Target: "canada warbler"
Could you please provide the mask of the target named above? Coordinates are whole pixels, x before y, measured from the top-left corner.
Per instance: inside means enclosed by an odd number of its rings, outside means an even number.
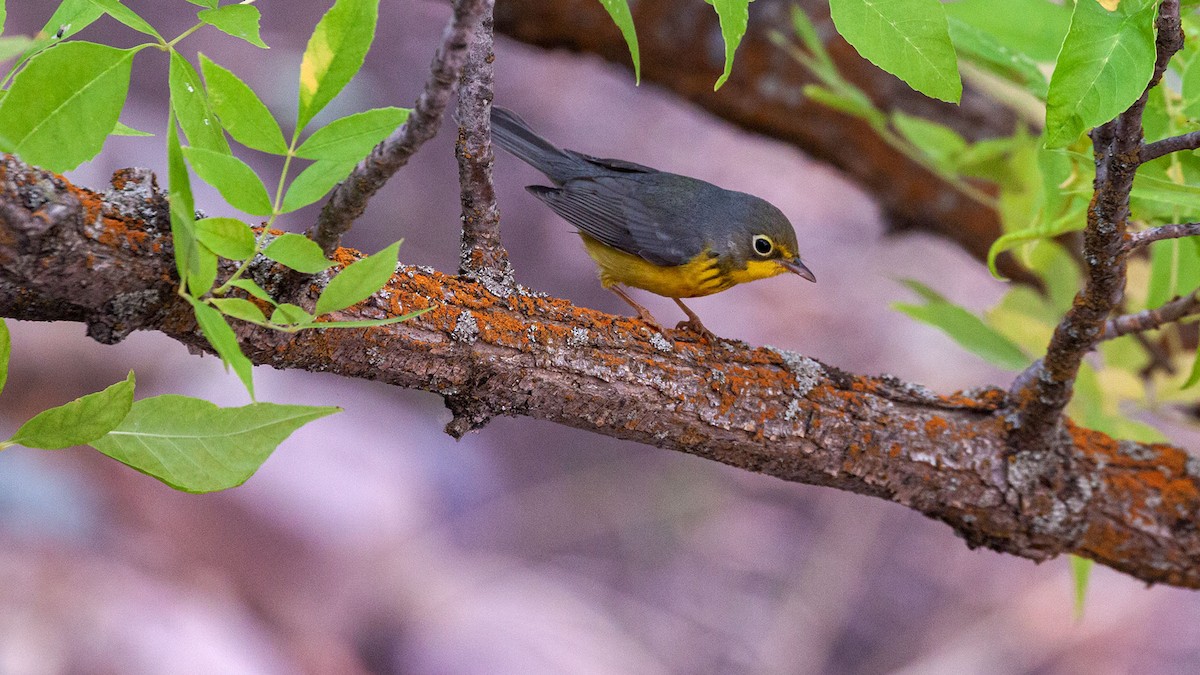
[[[623,160],[599,158],[556,147],[533,131],[518,115],[497,106],[491,112],[492,137],[500,146],[546,175],[558,187],[528,186],[530,192],[578,229],[587,251],[599,267],[600,282],[634,307],[641,319],[657,327],[652,315],[620,289],[622,284],[672,298],[690,319],[679,325],[709,335],[694,312],[679,299],[718,293],[735,285],[788,272],[815,282],[815,275],[801,262],[794,230],[783,212],[763,199],[744,193],[727,190],[697,179],[658,170]]]

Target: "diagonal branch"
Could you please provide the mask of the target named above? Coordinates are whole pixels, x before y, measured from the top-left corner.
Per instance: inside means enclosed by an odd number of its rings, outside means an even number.
[[[1139,99],[1115,119],[1091,131],[1096,170],[1093,199],[1084,236],[1083,258],[1087,265],[1084,288],[1055,330],[1045,355],[1017,378],[1010,393],[1010,405],[1014,406],[1012,444],[1015,451],[1040,452],[1053,445],[1051,439],[1065,430],[1061,427],[1062,413],[1072,394],[1074,379],[1083,358],[1103,336],[1107,320],[1117,306],[1125,285],[1127,251],[1125,245],[1130,196],[1143,142],[1142,116],[1149,91],[1158,84],[1172,56],[1182,48],[1183,36],[1180,24],[1179,0],[1162,0],[1157,18],[1157,55],[1153,75]]]
[[[1123,315],[1107,320],[1101,340],[1113,339],[1124,335],[1156,329],[1200,312],[1200,289],[1188,295],[1176,298],[1158,307],[1135,313]]]
[[[316,224],[307,234],[329,255],[338,247],[341,237],[364,212],[369,200],[410,158],[424,143],[436,135],[444,111],[467,57],[467,52],[488,3],[484,0],[455,0],[453,7],[453,15],[443,34],[442,42],[436,52],[431,67],[431,75],[406,122],[372,151],[333,192],[323,208]]]
[[[460,273],[494,285],[496,291],[504,294],[515,285],[509,259],[500,239],[500,215],[497,206],[492,174],[494,156],[490,135],[490,117],[493,95],[493,31],[492,8],[495,0],[487,0],[484,17],[468,53],[468,58],[463,70],[457,105],[458,135],[456,145],[461,191],[462,215]]]
[[[1127,253],[1148,245],[1156,241],[1200,235],[1200,223],[1183,223],[1179,224],[1171,224],[1149,228],[1145,230],[1129,233],[1124,245],[1124,249]]]
[[[968,543],[1040,561],[1067,552],[1085,556],[1144,580],[1200,588],[1200,533],[1193,520],[1200,507],[1200,463],[1175,446],[1120,441],[1066,422],[1049,450],[1075,470],[1066,486],[1045,484],[1034,459],[1009,454],[1004,392],[994,389],[944,396],[899,380],[852,375],[795,353],[738,345],[733,349],[690,341],[681,333],[672,344],[634,320],[584,309],[521,289],[505,298],[470,280],[407,266],[377,295],[341,314],[340,319],[378,318],[438,304],[415,320],[376,328],[279,333],[241,322],[235,327],[244,351],[256,364],[333,373],[443,394],[455,417],[449,428],[459,434],[482,426],[494,415],[528,416],[685,453],[796,482],[828,486],[899,503],[947,524]],[[29,320],[128,325],[161,332],[199,351],[209,351],[187,303],[176,294],[166,205],[149,181],[126,184],[124,199],[111,201],[7,157],[1,167],[0,204],[30,213],[46,204],[63,205],[38,217],[0,218],[0,316]],[[251,274],[269,289],[278,269],[266,260]],[[326,282],[323,274],[301,290],[313,302]],[[360,254],[340,248],[333,259],[347,265]]]

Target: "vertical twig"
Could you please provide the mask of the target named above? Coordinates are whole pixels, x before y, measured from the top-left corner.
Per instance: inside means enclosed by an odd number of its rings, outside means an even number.
[[[494,282],[503,287],[492,291],[506,291],[514,286],[512,270],[500,237],[499,218],[492,175],[494,156],[490,135],[490,117],[493,95],[493,0],[486,0],[484,14],[471,46],[463,69],[456,112],[458,127],[456,154],[458,160],[462,210],[462,243],[459,273],[486,282]]]
[[[490,13],[490,3],[486,0],[455,0],[453,7],[453,15],[445,30],[431,66],[431,75],[405,124],[376,147],[333,192],[323,208],[316,224],[307,234],[328,254],[337,248],[343,235],[363,212],[369,200],[424,143],[436,135],[443,113],[466,60],[468,50],[485,10]]]

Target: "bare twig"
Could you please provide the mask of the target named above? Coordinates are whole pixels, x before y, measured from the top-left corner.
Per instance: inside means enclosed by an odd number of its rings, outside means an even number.
[[[431,75],[405,124],[376,147],[333,192],[323,208],[317,223],[307,234],[328,254],[338,247],[341,237],[363,213],[369,200],[424,143],[436,135],[444,111],[467,57],[467,53],[487,4],[486,0],[456,0],[452,17],[443,34],[442,42],[436,52],[431,67]]]
[[[288,335],[239,321],[234,326],[246,355],[257,364],[332,373],[444,394],[456,418],[448,429],[462,434],[498,415],[528,416],[664,448],[801,483],[824,485],[901,504],[946,523],[970,544],[1039,560],[1072,551],[1148,581],[1200,588],[1200,534],[1191,515],[1200,511],[1200,465],[1175,446],[1122,441],[1069,424],[1046,451],[1076,468],[1067,487],[1042,482],[1030,457],[1008,455],[1008,428],[998,412],[1006,397],[996,388],[946,396],[898,380],[849,374],[798,354],[743,345],[733,350],[680,338],[672,346],[634,320],[576,307],[564,300],[536,295],[502,299],[468,279],[407,266],[379,294],[337,316],[345,320],[377,318],[437,305],[415,320],[360,331],[312,330]],[[51,214],[48,228],[33,218],[0,219],[0,262],[0,291],[0,316],[47,321],[70,320],[96,325],[124,325],[161,332],[197,350],[209,350],[188,304],[177,293],[164,200],[138,185],[144,208],[124,212],[107,199],[0,156],[8,183],[0,182],[0,204],[74,204]],[[324,281],[303,286],[301,302],[314,302]],[[343,249],[334,258],[348,264],[360,254]],[[266,272],[256,280],[272,291],[276,276]],[[38,192],[24,199],[15,186]]]
[[[1108,318],[1117,306],[1125,284],[1127,251],[1125,245],[1130,195],[1143,141],[1142,116],[1150,89],[1157,85],[1171,57],[1183,47],[1183,36],[1180,24],[1179,0],[1163,0],[1157,19],[1156,61],[1153,76],[1139,99],[1115,119],[1092,130],[1096,172],[1093,198],[1084,235],[1084,260],[1087,266],[1084,289],[1056,328],[1045,355],[1017,378],[1009,394],[1013,413],[1008,417],[1013,426],[1012,445],[1015,451],[1041,452],[1052,445],[1051,438],[1062,432],[1061,415],[1073,392],[1073,382],[1082,359],[1103,336]],[[1062,474],[1064,466],[1045,466],[1046,470]]]
[[[1139,160],[1142,164],[1148,162],[1170,153],[1188,150],[1194,150],[1200,148],[1200,131],[1194,131],[1189,133],[1167,138],[1144,145],[1140,148]]]
[[[1137,332],[1152,330],[1194,314],[1200,313],[1200,289],[1188,295],[1176,298],[1156,308],[1115,317],[1107,321],[1100,340],[1106,340]]]
[[[1200,223],[1190,223],[1172,224],[1155,227],[1131,233],[1127,236],[1124,247],[1126,252],[1132,251],[1156,241],[1200,235]]]
[[[462,215],[462,243],[459,272],[480,280],[499,283],[498,291],[512,288],[514,284],[510,263],[500,237],[500,220],[492,177],[494,156],[490,136],[490,114],[493,96],[492,8],[495,0],[486,0],[485,15],[469,50],[460,85],[457,107],[458,135],[456,145],[461,191]]]

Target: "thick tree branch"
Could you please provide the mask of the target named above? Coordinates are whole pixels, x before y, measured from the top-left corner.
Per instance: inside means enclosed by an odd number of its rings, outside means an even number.
[[[929,231],[956,242],[982,261],[1001,232],[998,215],[888,145],[865,123],[802,96],[801,90],[814,79],[784,51],[770,41],[773,31],[794,36],[789,9],[796,3],[813,19],[840,71],[876,101],[950,125],[970,140],[1010,134],[1015,121],[1011,111],[969,87],[960,107],[942,103],[917,94],[903,82],[870,64],[838,36],[832,25],[827,0],[759,0],[753,4],[748,29],[739,49],[732,76],[718,93],[712,87],[723,66],[722,40],[718,18],[708,4],[687,0],[630,3],[639,36],[643,79],[660,85],[736,125],[795,145],[814,157],[838,167],[880,201],[894,227]],[[593,0],[504,0],[496,9],[496,30],[530,44],[595,53],[623,67],[631,67],[627,45],[600,3]],[[1006,254],[998,261],[1006,277],[1023,280],[1032,278]]]
[[[1193,521],[1200,504],[1200,463],[1175,446],[1120,441],[1066,423],[1052,450],[1071,471],[1061,484],[1048,484],[1036,458],[1009,455],[1003,391],[992,389],[946,396],[895,379],[855,376],[794,353],[733,343],[693,342],[685,332],[668,341],[636,320],[600,313],[523,290],[498,298],[478,282],[404,267],[382,293],[336,318],[376,318],[437,304],[418,319],[374,329],[307,331],[292,335],[238,323],[236,329],[246,354],[257,364],[332,373],[436,392],[445,397],[455,416],[448,429],[458,434],[483,426],[494,415],[523,415],[683,452],[791,481],[829,486],[902,504],[948,524],[969,543],[1040,561],[1070,551],[1146,580],[1200,588],[1200,534]],[[160,331],[198,351],[208,351],[188,305],[175,294],[167,209],[150,181],[117,176],[121,186],[104,198],[6,157],[0,182],[0,202],[13,217],[0,218],[0,315],[26,320],[67,321]],[[262,259],[252,274],[265,287],[278,277],[270,262]],[[314,299],[330,276],[321,274],[304,291]],[[339,248],[333,259],[347,265],[359,254]]]
[[[1145,230],[1129,233],[1124,244],[1125,251],[1130,252],[1156,241],[1200,235],[1200,223],[1182,223],[1180,224],[1171,224],[1149,228]]]
[[[329,255],[337,248],[342,236],[363,213],[369,200],[409,159],[424,143],[436,135],[444,111],[467,57],[467,53],[487,4],[486,0],[455,0],[453,15],[445,30],[431,66],[431,75],[406,122],[372,151],[332,193],[322,210],[317,223],[307,234]]]
[[[462,244],[459,273],[495,286],[494,291],[503,294],[515,285],[509,259],[500,239],[500,215],[497,206],[492,174],[494,158],[490,135],[490,117],[493,95],[493,32],[492,7],[495,0],[487,0],[484,17],[470,48],[460,84],[457,108],[458,134],[456,145],[461,191],[462,215]]]
[[[1157,20],[1157,56],[1153,76],[1139,99],[1114,120],[1092,130],[1096,172],[1093,197],[1084,234],[1085,285],[1053,334],[1045,356],[1034,364],[1014,383],[1011,393],[1015,414],[1009,418],[1013,424],[1013,447],[1018,451],[1041,452],[1053,446],[1052,439],[1062,433],[1062,412],[1072,395],[1074,379],[1083,358],[1103,336],[1107,320],[1117,306],[1125,286],[1127,250],[1125,245],[1130,196],[1143,142],[1142,115],[1150,89],[1157,85],[1171,57],[1183,47],[1178,0],[1163,0]]]
[[[1186,296],[1176,298],[1159,307],[1135,313],[1122,315],[1108,320],[1100,340],[1107,340],[1133,333],[1142,332],[1155,329],[1195,314],[1200,313],[1200,289]]]

